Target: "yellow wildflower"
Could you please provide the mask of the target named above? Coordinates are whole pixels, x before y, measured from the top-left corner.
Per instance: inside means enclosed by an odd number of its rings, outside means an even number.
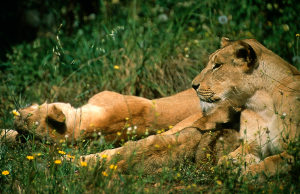
[[[86,167],[87,166],[87,162],[81,162],[81,166]]]
[[[59,154],[65,155],[66,153],[63,151],[58,151]]]
[[[3,175],[5,176],[9,174],[9,171],[6,170],[2,172],[2,176]]]
[[[217,184],[222,185],[222,183],[219,179],[217,182],[216,180]]]
[[[95,125],[92,123],[88,126],[93,127]]]
[[[109,175],[105,172],[102,172],[103,177],[104,176],[108,176]]]
[[[117,166],[115,165],[110,165],[110,167],[109,168],[113,170],[116,170],[117,168]]]
[[[128,117],[124,119],[127,121],[130,119]]]
[[[117,132],[117,135],[120,136],[122,134],[119,132]]]
[[[69,154],[66,156],[70,158],[70,159],[74,159],[76,157],[74,156],[73,156]]]
[[[172,129],[174,127],[171,125],[170,124],[169,129]]]
[[[108,158],[108,156],[104,154],[101,156],[103,159]]]
[[[153,147],[157,148],[161,147],[157,144]]]
[[[300,34],[296,34],[297,37],[300,37]]]
[[[60,160],[55,160],[54,163],[57,164],[61,164],[62,161]]]
[[[193,27],[188,27],[188,31],[193,32],[195,31],[195,28]]]
[[[12,112],[14,116],[15,117],[20,116],[20,114],[17,110],[13,110]]]
[[[118,69],[116,70],[120,69],[120,67],[116,65],[115,64],[114,69]]]
[[[41,156],[43,154],[39,153],[38,152],[37,156]]]
[[[26,158],[29,160],[33,160],[35,158],[32,156],[27,156]]]

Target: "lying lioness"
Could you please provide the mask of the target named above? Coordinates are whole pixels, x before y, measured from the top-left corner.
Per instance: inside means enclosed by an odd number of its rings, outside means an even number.
[[[21,109],[14,113],[15,115],[14,126],[19,134],[35,133],[36,138],[52,142],[67,138],[77,141],[79,139],[92,139],[96,136],[101,137],[108,143],[113,143],[118,147],[121,140],[125,141],[134,136],[136,140],[148,135],[157,134],[157,131],[163,132],[168,130],[174,125],[183,120],[184,126],[191,125],[197,118],[202,117],[202,113],[198,98],[193,88],[169,97],[153,100],[152,101],[144,98],[134,96],[122,95],[114,92],[104,91],[92,97],[87,104],[79,108],[75,108],[66,103],[53,103],[49,104],[45,103],[41,105],[34,104],[26,108]],[[177,130],[180,125],[178,125],[171,130]]]
[[[196,162],[203,157],[203,148],[209,144],[215,144],[212,137],[218,136],[223,133],[233,140],[224,142],[224,146],[233,145],[236,139],[236,135],[229,135],[228,130],[223,130],[231,122],[236,123],[234,120],[240,111],[240,139],[242,143],[239,148],[219,160],[219,164],[229,165],[229,163],[242,164],[247,167],[243,170],[243,175],[255,175],[259,173],[271,176],[277,173],[285,173],[290,171],[294,157],[287,153],[287,145],[295,140],[299,135],[299,115],[300,95],[299,91],[300,81],[300,72],[294,67],[253,39],[233,41],[222,37],[222,48],[212,54],[206,67],[193,81],[193,87],[196,91],[200,100],[204,117],[200,115],[192,125],[185,127],[181,125],[181,130],[167,132],[161,135],[152,136],[135,142],[129,142],[123,147],[105,151],[101,153],[82,157],[82,159],[93,161],[98,160],[96,156],[107,155],[112,159],[120,157],[117,165],[126,170],[129,164],[125,161],[131,160],[133,166],[142,167],[147,171],[155,171],[167,164],[176,165],[182,157],[196,158]],[[217,131],[214,135],[210,135],[209,131]],[[259,180],[263,180],[264,176],[260,176]]]

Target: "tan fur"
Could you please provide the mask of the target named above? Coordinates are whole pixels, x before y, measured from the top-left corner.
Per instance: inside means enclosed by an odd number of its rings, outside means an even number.
[[[201,100],[214,105],[212,109],[207,112],[205,116],[196,121],[193,126],[203,131],[218,129],[218,126],[231,120],[235,112],[241,111],[241,115],[240,136],[243,140],[243,144],[236,150],[220,160],[218,164],[226,164],[228,158],[243,164],[249,164],[244,172],[244,175],[249,174],[254,175],[263,171],[268,175],[274,175],[277,173],[287,173],[291,168],[286,168],[282,166],[283,158],[287,158],[291,160],[292,156],[282,152],[286,151],[287,144],[294,141],[299,134],[299,122],[300,94],[299,90],[300,82],[300,72],[294,67],[253,39],[234,41],[223,39],[222,44],[223,48],[212,54],[206,68],[194,79],[193,86]],[[273,156],[268,157],[266,156],[282,154],[282,157]]]
[[[130,142],[121,148],[105,151],[99,154],[82,157],[81,160],[97,161],[96,156],[107,154],[112,162],[114,158],[118,158],[117,163],[123,171],[127,169],[126,161],[131,161],[132,167],[143,167],[146,172],[158,170],[170,162],[173,166],[183,158],[195,158],[196,162],[204,160],[207,153],[204,148],[216,147],[216,159],[221,158],[218,163],[227,165],[230,160],[236,165],[246,166],[242,175],[254,175],[258,174],[272,176],[278,173],[286,173],[290,170],[293,163],[293,157],[285,152],[287,144],[293,141],[298,136],[299,106],[300,92],[299,94],[300,73],[297,69],[263,46],[255,40],[251,39],[236,41],[231,41],[226,38],[222,38],[222,47],[210,56],[207,66],[193,81],[193,87],[196,91],[200,99],[204,116],[194,114],[180,123],[172,130],[161,135],[153,136],[134,142]],[[215,136],[219,136],[222,131],[227,138],[223,138],[223,145],[232,149],[238,145],[235,130],[224,130],[224,126],[231,122],[236,123],[236,118],[241,121],[238,127],[240,131],[240,147],[227,156],[222,157]],[[260,175],[258,180],[262,181],[265,177]],[[209,131],[216,131],[212,136]],[[199,131],[206,132],[202,135]]]
[[[53,103],[49,104],[45,103],[40,106],[36,104],[26,108],[19,110],[20,116],[15,118],[14,125],[17,131],[22,134],[35,132],[37,138],[47,140],[54,142],[60,139],[65,139],[67,136],[70,140],[74,136],[75,141],[81,138],[88,139],[94,138],[93,134],[100,134],[108,142],[114,142],[118,147],[120,140],[128,141],[128,132],[130,132],[130,137],[134,136],[138,139],[145,135],[146,131],[149,135],[156,134],[158,129],[167,131],[169,127],[174,125],[193,114],[197,114],[202,116],[201,108],[199,104],[199,100],[196,95],[195,91],[191,89],[169,97],[158,99],[152,101],[144,98],[119,94],[114,92],[104,91],[92,97],[87,104],[79,108],[73,108],[70,104],[62,103]]]
[[[0,130],[0,144],[3,143],[9,142],[10,143],[17,143],[16,140],[18,136],[18,132],[14,130],[2,129],[4,130]]]
[[[184,158],[193,159],[197,162],[209,159],[208,154],[213,154],[216,161],[220,156],[219,164],[228,164],[228,159],[237,164],[246,164],[243,175],[260,173],[270,175],[287,172],[291,169],[289,165],[293,162],[293,157],[285,152],[288,143],[293,141],[298,135],[299,108],[300,104],[299,79],[300,72],[294,67],[253,39],[233,41],[223,37],[222,47],[210,56],[207,66],[193,81],[193,87],[196,91],[201,103],[202,111],[199,102],[193,91],[189,90],[167,98],[157,99],[155,104],[146,99],[130,96],[125,96],[112,92],[102,92],[90,99],[88,104],[78,109],[73,108],[67,104],[44,104],[39,108],[31,108],[20,110],[21,116],[16,119],[14,123],[20,133],[28,133],[36,120],[43,122],[34,130],[42,137],[47,137],[47,125],[50,139],[64,138],[66,134],[70,136],[74,134],[75,139],[79,139],[81,129],[85,138],[91,138],[93,133],[101,132],[107,141],[111,141],[116,138],[117,131],[122,133],[118,140],[127,138],[127,127],[123,131],[126,117],[130,118],[128,122],[129,126],[137,126],[137,138],[142,137],[148,128],[149,134],[155,134],[158,129],[168,129],[168,126],[178,123],[173,129],[160,135],[156,135],[134,142],[130,141],[120,148],[105,151],[101,153],[81,157],[81,161],[84,160],[92,162],[98,161],[100,155],[109,155],[109,162],[115,162],[121,170],[125,171],[142,168],[146,172],[158,172],[165,166],[171,167],[179,163]],[[51,123],[54,119],[58,122],[54,125],[59,126],[65,122],[66,128],[57,129],[56,135],[52,135],[53,129]],[[237,150],[238,141],[235,129],[239,129],[242,144]],[[220,157],[225,151],[224,149],[232,151],[228,156]],[[288,162],[288,168],[284,168],[281,164]],[[29,111],[34,114],[27,118]],[[48,126],[45,118],[48,117]],[[215,131],[212,135],[210,131]]]

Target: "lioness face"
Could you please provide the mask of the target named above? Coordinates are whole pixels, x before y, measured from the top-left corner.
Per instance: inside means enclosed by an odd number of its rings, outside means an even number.
[[[231,104],[237,106],[239,105],[241,100],[246,99],[247,95],[251,89],[251,83],[247,81],[247,77],[252,73],[254,67],[256,56],[254,51],[251,46],[244,42],[239,41],[229,43],[223,48],[218,50],[209,57],[209,61],[207,65],[197,77],[193,81],[193,87],[197,92],[197,94],[201,101],[212,103],[216,103],[219,101],[229,100],[227,101]]]
[[[36,104],[34,104],[29,107],[23,109],[19,109],[18,111],[20,115],[15,118],[14,122],[14,126],[18,133],[23,134],[35,134],[36,138],[41,140],[46,138],[47,136],[47,140],[50,140],[56,138],[61,135],[66,132],[65,116],[62,112],[57,109],[55,105],[51,104],[44,103],[43,105],[39,106]]]

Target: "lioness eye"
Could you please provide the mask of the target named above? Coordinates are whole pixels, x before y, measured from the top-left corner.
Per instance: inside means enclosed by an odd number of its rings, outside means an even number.
[[[223,64],[219,63],[215,63],[213,67],[213,70],[218,68]]]

